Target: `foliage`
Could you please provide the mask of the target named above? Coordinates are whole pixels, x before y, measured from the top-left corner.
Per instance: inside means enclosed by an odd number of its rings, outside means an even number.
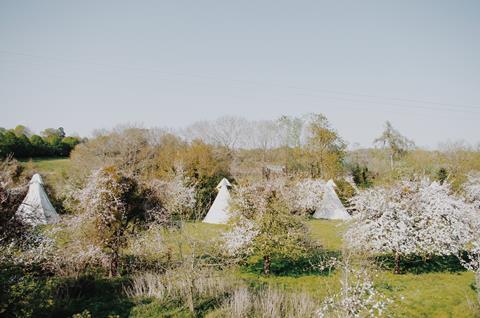
[[[157,179],[150,182],[149,187],[159,201],[162,206],[166,211],[165,215],[168,215],[169,218],[175,217],[173,218],[184,220],[191,219],[192,212],[195,205],[195,188],[192,186],[187,186],[188,182],[184,177],[181,171],[175,178],[169,181],[159,180]],[[154,210],[154,213],[149,213],[153,218],[157,218],[162,214]],[[163,219],[161,223],[165,223],[170,220]]]
[[[321,205],[323,197],[325,187],[326,183],[324,181],[316,179],[301,179],[293,184],[292,186],[280,189],[285,197],[289,205],[291,212],[298,214],[305,215],[313,213]]]
[[[122,175],[115,167],[111,166],[98,170],[92,174],[87,185],[81,194],[81,200],[84,210],[95,218],[95,222],[98,233],[97,233],[100,245],[110,257],[110,275],[118,275],[119,249],[126,245],[126,232],[132,221],[142,216],[143,212],[141,204],[141,200],[138,196],[138,186],[134,179]]]
[[[374,144],[380,145],[381,147],[389,150],[389,155],[391,168],[393,169],[393,164],[394,160],[398,159],[408,151],[414,148],[414,143],[399,133],[392,125],[389,121],[387,121],[382,135],[374,140]]]
[[[311,176],[319,178],[328,179],[334,178],[341,174],[343,170],[343,161],[345,154],[346,144],[336,131],[332,129],[328,120],[323,114],[311,114],[309,120],[309,122],[307,127],[308,131],[306,146],[310,172]]]
[[[401,256],[414,254],[425,255],[455,255],[462,251],[470,241],[474,230],[472,222],[474,218],[473,207],[451,194],[450,185],[446,183],[442,185],[436,182],[432,183],[425,179],[418,181],[402,181],[389,188],[382,188],[362,191],[353,201],[358,213],[354,214],[354,220],[345,235],[349,246],[357,249],[368,250],[378,253],[391,253],[395,254],[397,265],[394,271],[399,272],[398,266]]]
[[[108,165],[115,165],[121,171],[146,184],[157,182],[152,180],[161,180],[161,182],[169,182],[180,174],[184,175],[184,186],[188,188],[195,187],[195,206],[189,217],[193,219],[202,219],[216,196],[215,187],[224,176],[232,180],[229,169],[230,157],[224,150],[205,143],[199,140],[194,140],[188,143],[176,136],[164,131],[150,130],[132,127],[120,127],[110,132],[104,132],[87,142],[76,147],[72,154],[73,175],[82,183],[92,171]]]
[[[338,179],[334,181],[336,186],[334,189],[337,195],[342,203],[345,207],[349,207],[350,205],[351,199],[355,196],[357,192],[355,188],[347,181],[344,179]]]
[[[191,186],[195,186],[195,199],[196,203],[195,208],[196,214],[194,219],[202,219],[206,214],[216,195],[216,187],[221,180],[225,177],[232,182],[234,181],[230,173],[228,153],[223,152],[221,149],[216,149],[210,145],[204,143],[198,140],[194,140],[186,149],[179,161],[183,163],[186,177],[189,178]]]
[[[328,317],[336,317],[340,318],[347,317],[381,317],[387,307],[392,301],[375,288],[368,266],[364,260],[358,264],[354,263],[353,255],[345,251],[343,256],[340,261],[336,259],[333,260],[334,266],[338,266],[342,271],[340,281],[341,286],[339,292],[324,299],[323,303],[317,313],[319,318]]]
[[[127,295],[134,297],[154,298],[166,307],[176,303],[179,308],[185,306],[192,314],[205,309],[204,306],[212,307],[221,303],[225,294],[231,291],[237,283],[237,279],[224,273],[206,268],[201,268],[179,267],[165,272],[161,274],[147,272],[137,274],[132,277],[132,283],[126,290]]]
[[[467,201],[472,203],[477,207],[475,208],[480,209],[480,173],[476,172],[470,172],[467,176],[467,180],[463,185],[463,190],[464,190]]]
[[[270,270],[271,259],[276,257],[292,259],[297,259],[303,256],[307,251],[311,243],[308,237],[308,230],[298,217],[291,214],[288,205],[282,196],[280,191],[276,191],[275,184],[269,183],[251,186],[236,193],[233,206],[239,215],[239,222],[234,230],[234,235],[230,234],[226,236],[231,239],[227,243],[227,247],[236,248],[229,252],[236,253],[250,251],[258,255],[262,255],[264,259],[264,274],[269,274]]]
[[[448,176],[448,174],[447,169],[446,169],[442,167],[437,172],[437,176],[436,174],[437,180],[438,180],[440,184],[442,184],[447,180]]]
[[[23,177],[23,167],[14,159],[7,157],[6,159],[0,161],[0,245],[8,242],[12,239],[21,234],[23,227],[21,223],[14,218],[15,213],[27,192],[26,181]]]
[[[76,145],[83,141],[78,137],[66,136],[63,128],[56,129],[50,128],[45,130],[42,137],[38,135],[32,134],[30,130],[26,127],[19,124],[15,129],[0,131],[0,158],[4,158],[11,154],[16,158],[43,157],[55,156],[64,157],[69,155]]]
[[[363,189],[372,186],[372,178],[371,173],[366,166],[360,166],[357,162],[351,169],[351,173],[353,177],[353,180],[356,186]]]

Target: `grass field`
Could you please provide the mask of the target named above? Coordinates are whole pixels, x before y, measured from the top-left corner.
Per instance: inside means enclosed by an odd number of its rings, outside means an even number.
[[[463,271],[449,273],[448,269],[444,272],[428,272],[420,274],[405,274],[395,275],[389,270],[379,271],[375,278],[376,287],[395,302],[388,308],[388,315],[392,317],[477,317],[475,310],[476,294],[473,287],[474,279],[474,273]],[[330,275],[310,274],[294,274],[274,275],[266,277],[257,272],[243,268],[238,268],[237,275],[253,284],[272,284],[289,290],[300,291],[305,291],[317,298],[320,299],[339,288],[339,273],[335,272]],[[338,250],[342,247],[341,233],[345,227],[341,222],[324,220],[309,220],[307,224],[311,230],[312,237],[318,240],[327,250]],[[185,231],[188,235],[197,239],[212,240],[219,236],[226,227],[199,223],[190,223],[185,226]]]
[[[34,158],[26,161],[21,161],[24,166],[25,167],[33,172],[41,174],[45,181],[55,183],[62,180],[67,175],[70,168],[70,160],[67,158]]]
[[[461,271],[450,272],[446,269],[441,271],[428,271],[418,274],[411,273],[395,275],[388,270],[381,270],[375,278],[376,287],[395,302],[388,308],[388,316],[393,317],[479,317],[478,310],[475,306],[476,300],[476,294],[474,288],[474,276],[471,272]],[[335,272],[329,275],[313,274],[285,274],[266,277],[248,267],[243,266],[236,269],[236,275],[253,284],[270,284],[281,286],[287,290],[306,291],[318,299],[322,299],[325,295],[339,288],[339,273]],[[102,303],[102,298],[87,300],[78,308],[89,308],[94,313],[118,313],[122,316],[139,317],[185,316],[183,312],[167,311],[153,301],[137,302],[127,300],[123,303],[117,303],[118,298],[106,299],[106,303]],[[311,220],[307,221],[312,237],[320,242],[325,249],[332,251],[339,251],[342,246],[342,235],[345,225],[339,222],[323,220]],[[69,159],[50,159],[48,160],[32,160],[24,164],[38,171],[48,179],[52,180],[63,177],[69,170]],[[183,231],[192,239],[206,241],[218,239],[226,227],[199,223],[187,223]],[[183,239],[178,233],[163,234],[166,244],[174,244]]]

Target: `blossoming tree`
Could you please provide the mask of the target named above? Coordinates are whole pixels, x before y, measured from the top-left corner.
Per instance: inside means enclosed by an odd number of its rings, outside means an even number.
[[[270,272],[271,260],[275,257],[286,257],[292,259],[298,259],[307,251],[309,243],[308,230],[304,224],[300,221],[299,217],[291,214],[287,203],[279,190],[278,184],[269,182],[240,188],[234,193],[232,206],[238,215],[238,220],[232,231],[225,234],[225,246],[231,254],[257,254],[263,256],[263,271],[267,276]]]
[[[473,173],[475,172],[472,172],[467,175],[467,180],[464,184],[463,187],[467,201],[473,203],[477,209],[480,209],[480,174],[479,172]]]
[[[139,207],[139,201],[137,197],[137,185],[134,180],[123,175],[113,166],[96,170],[90,177],[86,186],[82,192],[81,196],[81,200],[84,210],[95,218],[95,225],[97,229],[98,239],[101,246],[110,259],[109,273],[111,277],[118,275],[119,255],[120,250],[126,243],[126,232],[133,219],[140,215],[142,211]]]
[[[474,217],[474,207],[452,194],[448,183],[441,184],[424,179],[419,181],[402,181],[388,188],[371,189],[361,192],[353,201],[358,213],[354,214],[354,220],[345,235],[347,243],[350,247],[357,249],[365,249],[377,253],[392,253],[395,257],[395,273],[400,273],[400,260],[402,256],[413,255],[456,255],[471,241],[474,231],[473,221]]]

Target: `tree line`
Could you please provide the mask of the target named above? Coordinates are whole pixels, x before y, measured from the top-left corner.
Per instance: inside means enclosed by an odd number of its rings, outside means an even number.
[[[32,133],[30,129],[22,125],[18,125],[12,129],[7,129],[0,127],[0,158],[4,158],[12,156],[18,159],[36,157],[67,157],[76,145],[83,141],[80,137],[74,136],[67,136],[63,128],[48,128],[42,131],[40,135]]]

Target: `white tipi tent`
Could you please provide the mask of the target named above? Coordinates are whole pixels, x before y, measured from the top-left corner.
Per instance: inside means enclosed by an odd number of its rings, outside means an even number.
[[[59,217],[51,203],[43,187],[43,180],[39,174],[35,174],[29,183],[29,189],[26,196],[16,212],[16,216],[25,223],[35,226],[39,224],[48,224],[58,222]]]
[[[218,224],[226,224],[228,221],[230,216],[228,210],[229,206],[230,194],[228,188],[232,186],[229,181],[224,177],[217,186],[218,193],[203,222],[207,223]]]
[[[336,186],[333,180],[329,180],[325,186],[325,190],[322,201],[321,205],[316,211],[313,215],[314,218],[321,219],[319,218],[328,219],[332,219],[347,220],[351,218],[351,217],[348,213],[338,197],[334,189]]]

